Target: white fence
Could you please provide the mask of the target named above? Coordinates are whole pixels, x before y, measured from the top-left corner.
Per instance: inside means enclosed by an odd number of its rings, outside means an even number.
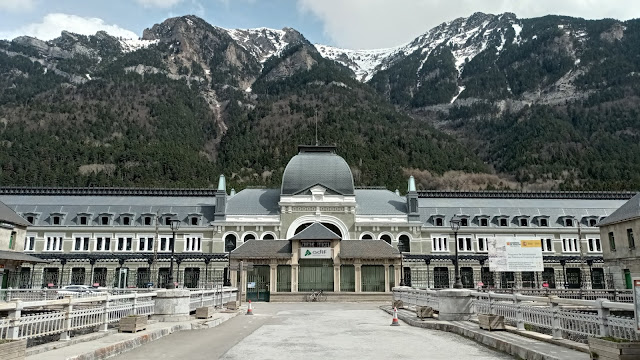
[[[209,307],[213,306],[218,307],[222,307],[225,303],[236,299],[237,295],[237,288],[229,288],[217,287],[219,288],[208,290],[195,290],[191,291],[190,306],[190,311],[195,311],[199,307]]]
[[[491,290],[497,293],[518,293],[522,295],[541,296],[556,296],[560,298],[589,300],[604,299],[616,302],[620,302],[633,303],[633,295],[632,290],[628,289],[548,289],[529,289],[521,288],[519,289],[499,289]]]
[[[478,292],[472,291],[473,303],[476,313],[496,314],[504,316],[505,320],[515,326],[520,330],[547,331],[556,339],[569,338],[573,340],[585,342],[587,337],[597,337],[612,336],[618,338],[630,340],[640,340],[640,336],[635,332],[633,316],[624,316],[633,310],[633,304],[627,303],[613,302],[605,299],[589,300],[566,299],[553,296],[547,297],[533,296],[518,294],[501,294],[490,292]],[[394,289],[394,299],[402,300],[407,305],[431,306],[437,311],[439,307],[438,291],[434,290],[423,290],[399,287]],[[621,314],[615,316],[612,311]]]
[[[97,289],[89,291],[72,291],[61,289],[0,289],[0,302],[5,301],[12,301],[16,300],[29,301],[56,300],[69,296],[76,298],[97,297],[104,296],[107,294],[116,295],[153,292],[153,289],[122,288],[124,289],[116,288],[112,289]]]

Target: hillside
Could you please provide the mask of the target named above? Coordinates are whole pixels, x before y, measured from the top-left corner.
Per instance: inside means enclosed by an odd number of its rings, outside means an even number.
[[[100,33],[90,37],[67,33],[49,43],[26,37],[0,43],[0,143],[3,148],[0,154],[0,185],[139,186],[214,186],[220,173],[226,174],[232,187],[279,184],[284,166],[295,153],[298,144],[314,142],[316,118],[318,122],[318,139],[324,143],[334,143],[352,166],[358,185],[383,185],[393,188],[406,186],[405,168],[427,169],[437,175],[451,169],[469,173],[489,171],[478,157],[458,145],[455,139],[399,112],[368,86],[353,79],[351,70],[322,57],[302,35],[291,29],[281,30],[231,31],[215,27],[194,16],[169,19],[146,30],[142,39],[125,41]]]
[[[226,174],[232,187],[278,185],[284,166],[300,143],[314,143],[316,118],[320,143],[334,143],[353,169],[357,185],[404,189],[407,175],[415,175],[421,188],[499,188],[611,190],[640,190],[640,126],[637,77],[640,72],[640,21],[590,20],[554,16],[523,20],[510,13],[495,15],[478,13],[439,25],[406,44],[391,49],[351,50],[312,44],[294,29],[222,29],[194,16],[173,17],[144,31],[142,40],[120,40],[101,32],[89,37],[66,32],[50,42],[24,37],[0,44],[0,185],[213,186],[219,173]]]

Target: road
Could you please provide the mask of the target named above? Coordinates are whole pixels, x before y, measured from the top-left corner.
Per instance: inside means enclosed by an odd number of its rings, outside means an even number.
[[[268,359],[288,360],[309,359],[421,359],[473,360],[494,359],[514,359],[508,355],[494,351],[465,338],[449,333],[412,327],[401,322],[401,326],[390,327],[391,317],[379,309],[377,304],[335,303],[254,303],[254,316],[240,315],[215,328],[180,332],[170,335],[114,358],[120,360],[162,360],[166,359],[199,360],[223,359],[227,360]]]

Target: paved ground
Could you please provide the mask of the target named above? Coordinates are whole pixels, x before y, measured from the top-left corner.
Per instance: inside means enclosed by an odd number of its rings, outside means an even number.
[[[378,308],[379,304],[325,303],[297,303],[293,304],[259,303],[254,306],[254,316],[240,315],[212,329],[185,331],[173,334],[114,358],[120,360],[209,359],[276,359],[280,360],[295,359],[389,359],[393,358],[412,359],[475,359],[512,359],[512,357],[487,348],[463,337],[449,333],[412,327],[403,323],[397,327],[389,326],[392,318]]]

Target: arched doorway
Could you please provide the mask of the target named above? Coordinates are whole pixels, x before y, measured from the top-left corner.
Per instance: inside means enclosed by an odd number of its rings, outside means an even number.
[[[409,236],[403,234],[403,235],[400,236],[398,240],[398,250],[401,252],[410,252],[410,240]]]

